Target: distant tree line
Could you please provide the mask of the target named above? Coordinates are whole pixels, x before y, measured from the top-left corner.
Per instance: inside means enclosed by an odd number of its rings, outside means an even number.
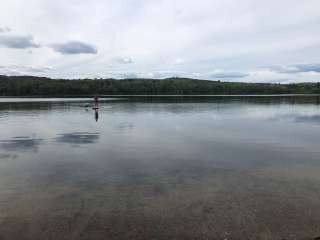
[[[149,79],[127,79],[123,80],[109,79],[89,79],[73,80],[53,79],[41,77],[25,76],[0,76],[0,96],[68,96],[93,95],[97,94],[102,95],[202,95],[211,94],[215,95],[220,94],[307,94],[320,94],[320,83],[275,84],[267,83],[250,83],[228,82],[201,80],[182,78],[170,78],[161,80]]]

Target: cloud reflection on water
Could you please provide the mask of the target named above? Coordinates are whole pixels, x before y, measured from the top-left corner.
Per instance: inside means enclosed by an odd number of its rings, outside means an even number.
[[[9,158],[13,159],[17,158],[17,155],[13,154],[0,154],[0,159],[11,159]]]
[[[30,151],[37,152],[40,144],[41,145],[43,143],[44,139],[37,139],[26,137],[16,137],[12,139],[0,141],[0,149],[3,149],[7,151]]]
[[[26,136],[22,136],[16,137],[9,139],[0,141],[0,150],[4,150],[8,152],[24,152],[29,151],[34,152],[38,152],[40,144],[41,146],[46,141],[55,140],[57,143],[66,144],[80,145],[87,144],[92,144],[96,143],[99,139],[99,133],[95,132],[72,132],[68,133],[58,134],[58,137],[50,139],[33,138]],[[0,155],[3,156],[5,155]]]
[[[315,123],[320,124],[320,115],[314,115],[310,116],[301,116],[295,117],[294,121],[298,123]]]
[[[99,139],[99,133],[95,132],[91,133],[92,132],[70,132],[72,133],[67,133],[59,134],[58,137],[55,138],[56,142],[61,143],[65,143],[78,145],[87,144],[92,144],[96,143]]]

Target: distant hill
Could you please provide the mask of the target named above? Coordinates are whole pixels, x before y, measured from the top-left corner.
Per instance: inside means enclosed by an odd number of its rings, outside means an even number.
[[[170,78],[161,80],[149,79],[127,79],[123,80],[109,79],[87,79],[75,80],[53,79],[40,77],[26,76],[0,76],[0,96],[61,96],[92,95],[96,94],[103,95],[202,95],[211,94],[215,95],[222,94],[296,94],[320,94],[320,83],[279,84],[259,83],[250,83],[228,82],[201,80],[182,78]]]

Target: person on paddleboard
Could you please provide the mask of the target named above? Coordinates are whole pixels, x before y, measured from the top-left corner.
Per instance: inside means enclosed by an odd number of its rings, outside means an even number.
[[[99,102],[98,96],[94,96],[94,108],[98,108],[98,100]]]
[[[98,96],[94,96],[94,104],[93,108],[95,113],[95,119],[97,123],[98,121],[99,115],[98,110],[99,108],[98,103],[99,101]]]

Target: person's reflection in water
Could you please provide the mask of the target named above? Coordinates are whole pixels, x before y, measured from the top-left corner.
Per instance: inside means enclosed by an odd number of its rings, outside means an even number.
[[[99,116],[99,114],[98,109],[95,109],[95,118],[96,122],[98,122]]]
[[[98,105],[99,100],[98,96],[94,96],[94,107],[93,108],[95,112],[95,119],[97,123],[98,121],[99,115],[98,111],[99,107],[99,103]]]

